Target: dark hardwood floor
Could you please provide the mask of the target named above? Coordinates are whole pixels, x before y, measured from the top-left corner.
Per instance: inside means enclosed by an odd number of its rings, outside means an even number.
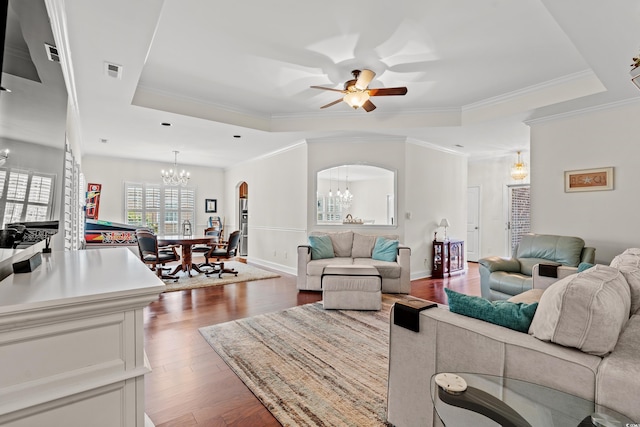
[[[282,274],[279,278],[161,294],[159,300],[149,305],[144,311],[145,348],[153,370],[145,379],[146,412],[157,427],[218,426],[256,427],[280,425],[269,412],[229,368],[203,338],[197,330],[201,327],[288,308],[321,300],[321,292],[297,292],[294,276]],[[445,287],[471,295],[480,295],[480,282],[477,264],[470,262],[467,274],[444,279],[423,279],[412,281],[411,295],[446,304]]]

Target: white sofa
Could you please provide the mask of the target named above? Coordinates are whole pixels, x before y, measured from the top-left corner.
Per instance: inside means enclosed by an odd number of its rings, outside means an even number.
[[[382,293],[400,293],[407,294],[411,291],[410,276],[410,263],[411,249],[399,244],[395,262],[376,260],[371,258],[377,235],[367,235],[351,231],[344,232],[312,232],[311,235],[330,235],[334,250],[334,258],[312,259],[310,245],[300,245],[297,249],[298,256],[297,275],[297,290],[308,290],[321,291],[321,279],[324,268],[329,265],[363,265],[376,267],[382,279]],[[384,237],[397,240],[398,236],[385,235]]]
[[[387,417],[387,422],[396,427],[407,427],[441,425],[432,405],[430,382],[432,375],[442,372],[470,372],[501,376],[523,380],[560,390],[587,399],[631,417],[636,422],[640,422],[640,325],[640,248],[627,251],[614,259],[610,266],[597,266],[592,271],[603,270],[611,276],[611,281],[600,281],[595,285],[611,296],[612,282],[628,284],[628,302],[594,312],[593,324],[582,321],[580,308],[568,309],[566,317],[577,317],[580,325],[600,326],[603,318],[612,321],[614,311],[620,319],[621,333],[599,334],[599,338],[610,336],[613,346],[612,351],[599,355],[570,346],[535,338],[536,329],[548,329],[549,310],[559,312],[571,305],[565,305],[568,293],[557,292],[558,289],[572,289],[574,296],[589,295],[589,305],[599,300],[584,292],[583,284],[590,270],[568,276],[552,284],[544,290],[528,334],[451,312],[444,306],[425,310],[419,313],[419,333],[394,325],[394,310],[391,315]],[[570,328],[578,335],[583,332],[580,326]]]

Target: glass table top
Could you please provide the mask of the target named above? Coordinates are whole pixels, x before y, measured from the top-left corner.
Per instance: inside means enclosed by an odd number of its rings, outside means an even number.
[[[445,426],[472,426],[556,427],[596,426],[601,427],[633,427],[640,426],[640,420],[633,421],[625,416],[591,401],[558,390],[524,381],[497,376],[467,373],[452,373],[445,377],[440,374],[434,375],[431,379],[431,396],[436,413]]]

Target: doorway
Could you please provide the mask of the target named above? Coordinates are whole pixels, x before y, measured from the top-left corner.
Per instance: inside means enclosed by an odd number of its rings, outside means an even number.
[[[523,185],[512,185],[508,186],[508,218],[507,222],[508,238],[508,253],[512,254],[514,250],[520,242],[522,235],[530,232],[531,228],[530,203],[530,185],[525,184]]]
[[[248,184],[245,182],[241,182],[238,188],[238,199],[239,203],[238,208],[238,214],[239,216],[238,221],[240,233],[239,248],[238,248],[240,256],[248,256]]]
[[[480,186],[474,186],[472,187],[468,187],[467,198],[467,238],[466,242],[467,248],[467,261],[476,262],[479,260],[480,255],[480,232],[479,228],[480,207]]]

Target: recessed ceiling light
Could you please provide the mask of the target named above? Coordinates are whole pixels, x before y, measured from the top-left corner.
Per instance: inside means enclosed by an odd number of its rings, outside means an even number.
[[[172,124],[167,122],[162,122],[161,125],[163,126],[168,126],[166,127],[171,126],[172,126]]]

